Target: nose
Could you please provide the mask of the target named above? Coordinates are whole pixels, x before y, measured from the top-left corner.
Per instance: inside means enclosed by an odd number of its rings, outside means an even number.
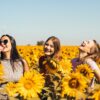
[[[45,48],[50,49],[50,46],[49,45]]]
[[[84,44],[88,43],[86,42],[88,41],[83,41]]]

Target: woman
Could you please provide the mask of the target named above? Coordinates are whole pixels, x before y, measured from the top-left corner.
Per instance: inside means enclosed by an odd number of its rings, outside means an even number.
[[[52,36],[50,37],[46,40],[46,41],[44,45],[44,56],[40,57],[39,62],[40,73],[41,73],[45,76],[45,80],[46,80],[45,86],[48,87],[51,92],[46,96],[50,96],[52,100],[53,99],[56,99],[57,97],[56,93],[58,92],[56,90],[60,82],[61,78],[61,69],[58,65],[58,63],[60,60],[61,59],[59,55],[60,49],[60,41],[57,37],[53,36]],[[54,84],[57,83],[56,85]],[[42,97],[41,98],[42,100]]]
[[[96,65],[96,60],[100,58],[100,48],[98,43],[94,40],[90,40],[86,41],[82,41],[84,42],[79,46],[79,57],[72,60],[73,69],[75,72],[76,67],[81,64],[87,63],[89,66],[93,71],[96,78],[99,83],[100,81],[100,70],[97,64]],[[93,81],[95,80],[92,80],[91,87],[94,87],[94,82]]]
[[[50,73],[54,73],[52,72],[60,70],[59,67],[58,69],[56,64],[58,64],[56,63],[60,61],[60,55],[59,57],[60,47],[60,41],[57,37],[53,36],[52,36],[50,37],[46,40],[46,41],[44,45],[44,56],[40,57],[39,62],[39,64],[40,72],[44,74],[44,75]],[[47,64],[50,65],[48,69],[48,66],[46,66]],[[52,70],[49,70],[50,69]]]
[[[4,81],[4,82],[0,84],[1,89],[7,82],[17,82],[23,74],[24,72],[29,70],[28,65],[24,59],[20,57],[20,56],[17,50],[16,46],[16,42],[14,38],[12,36],[8,35],[3,35],[0,39],[0,61],[1,65],[3,68],[3,73],[2,78]]]

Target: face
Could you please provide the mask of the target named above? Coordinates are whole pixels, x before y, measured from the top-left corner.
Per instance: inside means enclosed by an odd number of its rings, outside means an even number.
[[[50,40],[46,42],[44,46],[44,52],[46,56],[50,56],[54,54],[54,45],[52,41],[53,40]]]
[[[2,52],[7,52],[11,51],[11,44],[10,40],[7,36],[3,36],[0,40],[0,44],[1,44],[3,48]]]
[[[90,53],[91,51],[90,52],[91,48],[92,48],[96,45],[95,44],[93,40],[89,40],[87,41],[82,41],[84,42],[80,45],[79,50],[84,51],[82,52]]]

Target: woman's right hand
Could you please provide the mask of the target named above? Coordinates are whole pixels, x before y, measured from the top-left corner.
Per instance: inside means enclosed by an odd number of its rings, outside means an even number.
[[[3,49],[3,46],[1,44],[0,47],[0,53]]]

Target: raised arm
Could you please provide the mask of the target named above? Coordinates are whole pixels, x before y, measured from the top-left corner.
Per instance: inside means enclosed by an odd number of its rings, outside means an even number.
[[[99,82],[100,82],[100,69],[94,60],[90,59],[87,59],[86,62],[91,68],[94,72],[95,75]]]

